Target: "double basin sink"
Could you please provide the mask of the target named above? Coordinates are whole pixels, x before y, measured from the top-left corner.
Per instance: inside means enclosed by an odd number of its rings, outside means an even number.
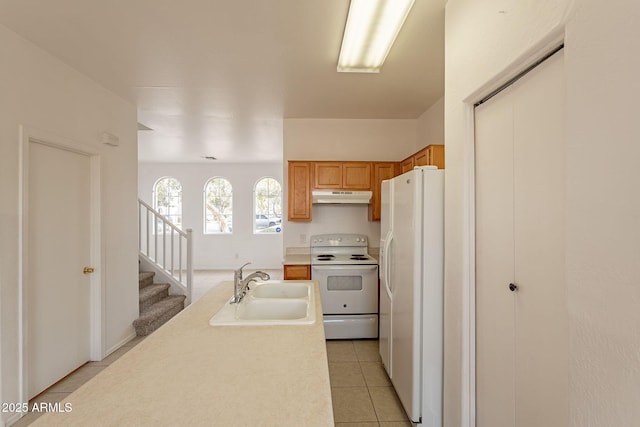
[[[253,283],[240,303],[227,302],[208,322],[211,326],[292,325],[315,324],[315,295],[312,282],[300,281],[268,281]]]

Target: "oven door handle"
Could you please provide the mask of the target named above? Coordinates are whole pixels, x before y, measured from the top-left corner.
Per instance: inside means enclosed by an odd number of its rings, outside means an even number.
[[[374,264],[370,265],[339,265],[329,266],[325,265],[321,266],[313,266],[312,264],[312,269],[317,270],[355,270],[375,270],[378,266]]]

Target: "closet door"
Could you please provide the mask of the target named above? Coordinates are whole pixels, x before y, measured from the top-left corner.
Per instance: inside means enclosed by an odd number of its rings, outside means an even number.
[[[516,426],[533,426],[563,427],[568,425],[568,314],[566,304],[565,259],[565,133],[563,55],[559,52],[514,84],[513,104],[514,142],[514,232],[515,251],[514,278],[518,288],[513,294],[516,314],[515,354],[516,366]]]
[[[507,287],[513,280],[514,258],[514,214],[513,210],[514,184],[512,106],[511,89],[507,89],[476,109],[476,300],[476,402],[478,427],[494,427],[511,426],[515,417],[515,322],[515,312],[514,297]]]
[[[568,344],[564,249],[564,163],[564,96],[563,55],[561,51],[493,98],[476,108],[476,344],[477,426],[564,426],[568,425],[567,376],[567,348]]]

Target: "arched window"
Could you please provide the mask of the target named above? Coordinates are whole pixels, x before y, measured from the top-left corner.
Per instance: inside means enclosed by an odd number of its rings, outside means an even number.
[[[231,233],[233,228],[232,217],[232,203],[233,193],[231,184],[227,179],[220,177],[214,177],[206,183],[204,191],[204,201],[205,213],[204,234]]]
[[[273,233],[282,231],[282,192],[280,183],[274,178],[267,177],[259,180],[256,184],[254,190],[254,233]]]
[[[164,216],[168,218],[172,223],[178,227],[182,228],[182,187],[179,181],[172,177],[164,177],[155,182],[153,192],[154,208]]]

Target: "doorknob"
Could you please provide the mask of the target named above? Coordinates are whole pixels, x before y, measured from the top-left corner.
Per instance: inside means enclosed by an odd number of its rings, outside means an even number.
[[[512,283],[510,283],[509,286],[510,291],[512,291],[512,292],[518,289],[518,286],[516,284]]]
[[[84,267],[83,270],[83,274],[90,274],[94,272],[95,271],[93,267]]]

